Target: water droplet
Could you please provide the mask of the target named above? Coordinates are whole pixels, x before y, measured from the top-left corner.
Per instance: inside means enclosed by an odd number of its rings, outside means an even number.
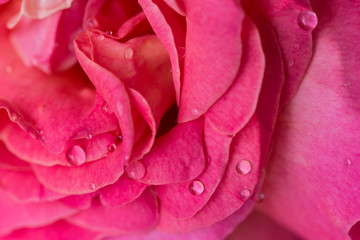
[[[123,139],[122,135],[118,135],[116,139],[115,140],[116,145],[117,144],[123,141]]]
[[[91,183],[90,185],[89,183],[89,189],[93,190],[97,189],[96,188],[95,184]]]
[[[102,155],[101,158],[103,159],[108,157],[108,153],[106,153]]]
[[[107,147],[108,152],[114,152],[115,151],[117,147],[115,143],[111,143],[113,144],[109,144]]]
[[[347,167],[348,166],[352,165],[352,160],[348,158],[347,157],[344,161],[344,163]]]
[[[249,198],[251,194],[249,190],[248,189],[244,189],[240,192],[240,196],[244,199],[248,199]]]
[[[136,180],[140,179],[144,177],[146,172],[146,168],[144,164],[140,161],[137,161],[133,162],[127,166],[125,172],[126,170],[127,175],[131,178]]]
[[[11,66],[7,65],[6,67],[5,65],[5,72],[7,73],[11,73],[13,70]]]
[[[312,30],[317,26],[318,20],[316,15],[314,12],[306,10],[302,11],[301,11],[298,16],[298,24],[302,29],[307,30]]]
[[[90,29],[91,28],[95,25],[95,20],[91,17],[87,19],[87,25]]]
[[[260,203],[261,202],[265,199],[265,195],[263,193],[259,193],[261,194],[258,194],[256,198],[256,202]]]
[[[133,56],[134,52],[132,48],[126,48],[125,51],[125,59],[127,60],[131,60]]]
[[[103,103],[103,104],[101,108],[101,109],[103,112],[103,113],[107,114],[111,114],[112,112],[112,111],[107,103]]]
[[[200,115],[199,114],[199,110],[195,108],[191,110],[192,114],[196,116]]]
[[[43,135],[43,130],[40,129],[36,131],[38,135]]]
[[[77,145],[73,145],[67,152],[67,153],[66,157],[68,162],[72,165],[79,166],[85,163],[86,159],[85,150],[84,152],[83,148]]]
[[[288,65],[289,67],[293,67],[295,62],[293,61],[295,60],[289,60]]]
[[[101,41],[104,40],[105,37],[101,34],[100,33],[97,37],[97,40]]]
[[[204,186],[202,182],[198,180],[196,180],[192,182],[189,186],[189,190],[191,194],[196,195],[201,195],[204,191]]]
[[[93,139],[91,138],[93,137],[91,133],[88,133],[86,137],[87,140]]]
[[[107,35],[112,35],[114,33],[112,31],[108,30],[105,32]]]
[[[247,160],[242,160],[238,162],[236,166],[236,171],[240,174],[248,174],[251,170],[252,167],[250,162]]]
[[[298,44],[294,44],[294,48],[297,49],[301,48],[300,47],[300,45]]]
[[[15,122],[16,121],[18,120],[20,116],[15,112],[11,112],[10,115],[10,119]]]

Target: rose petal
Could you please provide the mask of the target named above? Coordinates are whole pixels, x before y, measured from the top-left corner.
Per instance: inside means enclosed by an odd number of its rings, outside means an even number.
[[[261,88],[265,65],[265,61],[260,40],[260,36],[253,23],[248,17],[245,17],[243,24],[242,35],[243,52],[240,69],[233,83],[228,90],[209,110],[206,114],[206,116],[215,128],[224,134],[234,136],[248,121],[256,109],[259,94]]]
[[[226,240],[236,240],[240,239],[253,240],[271,240],[275,239],[280,240],[300,240],[300,238],[278,224],[266,216],[262,214],[257,211],[253,211],[244,221],[239,224],[239,225],[231,235],[226,238]]]
[[[360,37],[358,32],[353,30],[353,26],[345,23],[350,22],[359,23],[359,17],[358,10],[353,3],[338,1],[313,1],[313,6],[319,19],[318,31],[314,32],[315,50],[311,63],[296,95],[279,117],[278,131],[275,136],[275,147],[269,174],[265,186],[265,192],[267,199],[261,207],[262,211],[305,238],[312,239],[324,238],[329,239],[350,239],[348,232],[353,225],[360,219],[359,210],[360,189],[359,180],[359,148],[360,144],[358,136],[359,122],[359,84],[357,83],[359,72],[358,66],[360,50],[358,45],[352,41]]]
[[[271,25],[277,35],[278,40],[283,56],[282,60],[285,68],[285,77],[286,79],[282,93],[281,100],[281,108],[295,94],[310,60],[312,52],[312,31],[302,29],[298,23],[298,16],[303,11],[312,11],[308,0],[299,1],[289,0],[283,1],[280,3],[276,0],[257,0],[255,1],[248,1],[248,4],[251,9],[250,11],[257,11],[265,21],[266,23]]]
[[[76,240],[81,239],[94,240],[98,239],[101,234],[75,226],[64,221],[59,221],[50,225],[38,228],[24,228],[16,231],[6,236],[0,238],[2,240],[15,240],[13,239],[22,240],[31,239],[42,240],[46,240],[50,239],[55,240]]]
[[[89,209],[69,218],[70,222],[78,226],[98,231],[121,233],[137,233],[150,230],[157,224],[158,214],[156,198],[153,193],[149,191],[145,191],[141,196],[134,201],[125,205],[113,208],[109,208],[102,205],[98,202],[94,202],[94,205]]]
[[[187,27],[186,38],[186,45],[184,73],[181,92],[181,100],[179,108],[179,123],[191,120],[206,112],[211,105],[222,96],[232,83],[238,71],[242,54],[241,31],[244,14],[239,2],[233,1],[204,1],[196,2],[184,0],[184,10],[186,14]],[[199,14],[199,12],[206,12],[206,14]]]
[[[180,16],[179,16],[168,7],[160,1],[155,2],[150,0],[140,0],[139,3],[142,7],[145,14],[157,36],[163,44],[170,56],[172,66],[172,70],[173,82],[176,95],[176,100],[179,105],[180,99],[180,70],[182,63],[180,63],[179,49],[177,47],[185,47],[185,32],[186,32],[184,24],[183,25],[184,19]]]
[[[176,218],[189,218],[196,214],[207,202],[214,192],[221,180],[225,171],[229,157],[230,144],[232,139],[230,137],[221,135],[206,121],[205,123],[204,132],[205,146],[207,154],[208,164],[204,171],[196,179],[196,181],[200,181],[204,187],[204,191],[199,195],[192,194],[189,188],[193,181],[193,180],[175,184],[175,183],[157,187],[156,190],[161,201],[161,206],[165,208],[168,212]]]
[[[72,41],[75,36],[81,27],[85,4],[84,0],[78,0],[73,3],[71,8],[58,12],[40,20],[36,19],[30,19],[26,17],[22,17],[16,28],[11,33],[11,41],[19,55],[27,66],[36,66],[46,73],[50,73],[65,70],[69,68],[75,64],[76,60],[73,48]]]
[[[101,203],[107,207],[115,207],[123,205],[128,203],[136,199],[140,196],[147,186],[147,185],[131,179],[123,175],[118,181],[102,189],[101,188],[100,197]]]
[[[0,197],[1,201],[0,208],[0,213],[2,217],[0,219],[0,235],[6,234],[18,228],[23,227],[37,227],[48,224],[55,221],[71,215],[77,212],[77,210],[70,208],[65,205],[58,202],[46,202],[38,203],[20,204],[13,201],[6,193],[1,187],[0,189]]]
[[[203,132],[203,119],[199,119],[194,121],[178,125],[165,135],[156,140],[152,149],[148,154],[143,157],[142,161],[146,167],[146,173],[144,177],[138,180],[150,185],[159,185],[187,181],[196,177],[202,172],[205,166],[205,159],[202,140]]]

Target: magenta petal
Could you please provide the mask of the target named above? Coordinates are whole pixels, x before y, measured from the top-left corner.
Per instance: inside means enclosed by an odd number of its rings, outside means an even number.
[[[203,132],[203,119],[200,119],[177,125],[170,132],[156,140],[152,149],[148,154],[143,157],[142,161],[145,165],[147,170],[145,176],[138,180],[147,184],[158,185],[187,181],[196,177],[202,172],[205,166],[205,159],[202,140]]]
[[[271,25],[277,35],[278,40],[283,56],[283,62],[285,70],[285,76],[286,80],[282,91],[281,100],[281,108],[295,94],[310,60],[312,52],[312,29],[303,30],[298,22],[299,14],[305,11],[312,11],[308,0],[299,1],[287,0],[280,3],[276,0],[256,0],[249,4],[252,9],[260,13],[267,24]]]
[[[219,134],[208,122],[205,122],[204,139],[205,137],[205,145],[207,153],[208,164],[204,171],[196,179],[196,181],[200,181],[204,187],[204,191],[199,195],[194,194],[189,190],[190,186],[193,182],[192,180],[181,183],[164,185],[156,188],[159,198],[161,201],[161,206],[165,208],[170,214],[177,218],[189,218],[196,214],[207,202],[214,192],[221,180],[225,171],[229,157],[230,144],[232,139],[230,137]]]
[[[126,160],[123,157],[119,148],[114,152],[109,154],[107,158],[92,162],[76,167],[58,166],[46,167],[34,164],[31,165],[37,177],[42,184],[51,190],[68,195],[89,193],[115,182],[124,172],[123,165]]]
[[[179,108],[179,122],[185,122],[196,118],[205,113],[212,104],[221,97],[230,86],[234,80],[238,71],[242,53],[241,32],[244,15],[239,2],[230,0],[222,1],[215,0],[211,1],[201,1],[197,2],[184,0],[184,8],[187,24],[184,74],[181,93],[181,100]],[[207,14],[198,14],[203,12]]]
[[[252,240],[300,240],[300,238],[289,231],[266,216],[262,214],[257,211],[253,211],[244,221],[240,223],[238,227],[235,230],[226,240],[237,240],[241,239]]]
[[[14,202],[0,187],[0,197],[1,201],[0,208],[0,236],[21,227],[36,227],[48,224],[55,221],[74,214],[77,210],[70,208],[63,204],[58,202],[47,202],[37,203],[21,204]]]
[[[359,157],[360,141],[358,135],[360,126],[359,115],[359,100],[360,86],[358,81],[360,48],[354,41],[360,38],[359,32],[352,29],[360,24],[358,11],[353,2],[347,2],[335,1],[313,1],[313,7],[319,19],[319,24],[314,34],[314,53],[311,63],[295,97],[286,107],[279,117],[278,127],[275,136],[275,144],[268,175],[264,187],[267,198],[260,207],[262,211],[285,226],[307,239],[351,239],[348,235],[349,230],[360,218],[360,193],[359,174],[360,170]],[[345,24],[349,22],[357,24]]]
[[[64,221],[59,221],[47,226],[36,228],[26,228],[18,230],[6,236],[0,238],[2,240],[27,240],[31,239],[42,240],[80,240],[78,239],[94,240],[99,239],[100,233],[96,233],[90,230],[86,230],[82,228],[75,226]]]
[[[23,162],[7,151],[6,147],[0,141],[0,154],[1,158],[0,167],[0,184],[7,192],[9,194],[16,199],[16,201],[23,203],[34,202],[52,201],[63,197],[63,195],[53,192],[41,185],[35,176],[29,164],[25,162]]]
[[[35,19],[35,20],[23,17],[16,27],[11,33],[11,40],[19,55],[27,66],[36,66],[46,73],[50,73],[62,70],[66,70],[75,64],[76,60],[73,48],[72,41],[75,36],[81,27],[85,3],[83,0],[78,0],[73,3],[73,7],[51,15],[41,20]]]
[[[255,111],[262,83],[264,71],[265,61],[259,34],[251,20],[247,16],[244,20],[242,34],[243,52],[240,69],[233,83],[228,90],[209,110],[206,114],[206,116],[211,122],[214,127],[224,134],[234,136],[248,121]]]
[[[158,0],[157,4],[150,0],[140,0],[139,3],[142,7],[145,14],[157,36],[163,44],[170,56],[172,66],[172,70],[173,82],[176,95],[176,100],[179,105],[180,99],[180,89],[181,85],[180,80],[180,59],[179,52],[177,47],[185,47],[185,27],[180,24],[181,21],[177,20],[182,17],[176,17],[177,14],[173,12]]]
[[[100,193],[100,199],[102,204],[108,207],[114,207],[123,205],[128,203],[136,199],[140,196],[147,186],[147,185],[131,179],[123,175],[118,181],[102,189]]]
[[[74,224],[85,228],[98,231],[120,233],[137,233],[150,230],[156,225],[158,217],[157,201],[155,195],[150,191],[146,191],[138,198],[132,202],[122,206],[111,208],[103,206],[100,202],[94,202],[94,205],[90,208],[74,216],[69,218],[69,221]]]

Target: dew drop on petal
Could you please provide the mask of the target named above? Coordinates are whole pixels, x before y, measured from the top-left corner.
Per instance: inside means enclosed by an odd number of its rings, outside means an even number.
[[[131,60],[133,56],[134,52],[132,48],[126,48],[125,51],[125,59],[127,60]]]
[[[87,141],[88,140],[92,139],[92,137],[93,137],[91,133],[88,133],[86,136]]]
[[[198,180],[194,180],[196,181],[191,182],[189,186],[189,190],[191,194],[196,195],[201,195],[204,191],[204,186],[202,182]]]
[[[91,183],[90,185],[89,183],[89,189],[93,190],[97,189],[96,188],[95,184]]]
[[[10,119],[15,122],[16,121],[18,120],[20,116],[15,112],[11,112],[10,115]]]
[[[108,152],[114,152],[115,151],[117,147],[115,143],[111,143],[113,144],[109,144],[107,147]]]
[[[107,35],[112,35],[114,33],[112,31],[108,30],[105,32]]]
[[[301,48],[300,47],[300,45],[298,44],[294,44],[294,48],[297,49]]]
[[[87,24],[88,28],[92,28],[95,24],[95,20],[91,17],[87,19]]]
[[[110,110],[108,104],[107,103],[103,103],[101,107],[102,112],[106,114],[110,114]]]
[[[263,193],[259,193],[261,194],[258,194],[255,200],[256,200],[256,202],[260,203],[265,199],[265,195]]]
[[[248,174],[251,170],[252,167],[250,162],[247,160],[242,160],[238,162],[236,166],[236,171],[240,174]]]
[[[244,199],[248,199],[249,198],[251,194],[249,190],[247,189],[243,189],[240,193],[241,198]]]
[[[347,158],[344,160],[344,164],[347,166],[353,165],[352,164],[352,163],[351,159]]]
[[[97,40],[101,41],[104,40],[105,37],[101,34],[100,33],[97,37]]]
[[[289,60],[288,65],[289,67],[293,67],[295,62],[293,61],[295,60]]]
[[[140,161],[135,161],[128,165],[125,170],[128,176],[133,179],[137,180],[142,178],[144,177],[146,172],[146,168],[144,164]]]
[[[318,21],[317,16],[314,12],[306,10],[304,10],[299,13],[297,21],[298,21],[298,24],[302,29],[307,30],[313,30],[317,25]]]
[[[86,162],[86,157],[85,152],[82,147],[78,146],[79,145],[73,145],[67,152],[66,157],[67,161],[72,165],[77,166],[79,166]]]

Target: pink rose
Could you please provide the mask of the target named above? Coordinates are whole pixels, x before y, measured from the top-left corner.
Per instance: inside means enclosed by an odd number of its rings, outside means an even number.
[[[359,195],[356,128],[356,69],[357,45],[346,39],[357,39],[357,33],[347,22],[356,23],[359,17],[356,4],[337,1],[279,1],[274,0],[238,1],[143,0],[135,1],[96,0],[48,1],[0,1],[0,108],[0,233],[1,239],[225,239],[241,221],[238,229],[228,238],[237,239],[241,236],[256,239],[293,239],[296,235],[309,239],[347,239],[359,237]],[[268,162],[267,176],[263,173]]]

